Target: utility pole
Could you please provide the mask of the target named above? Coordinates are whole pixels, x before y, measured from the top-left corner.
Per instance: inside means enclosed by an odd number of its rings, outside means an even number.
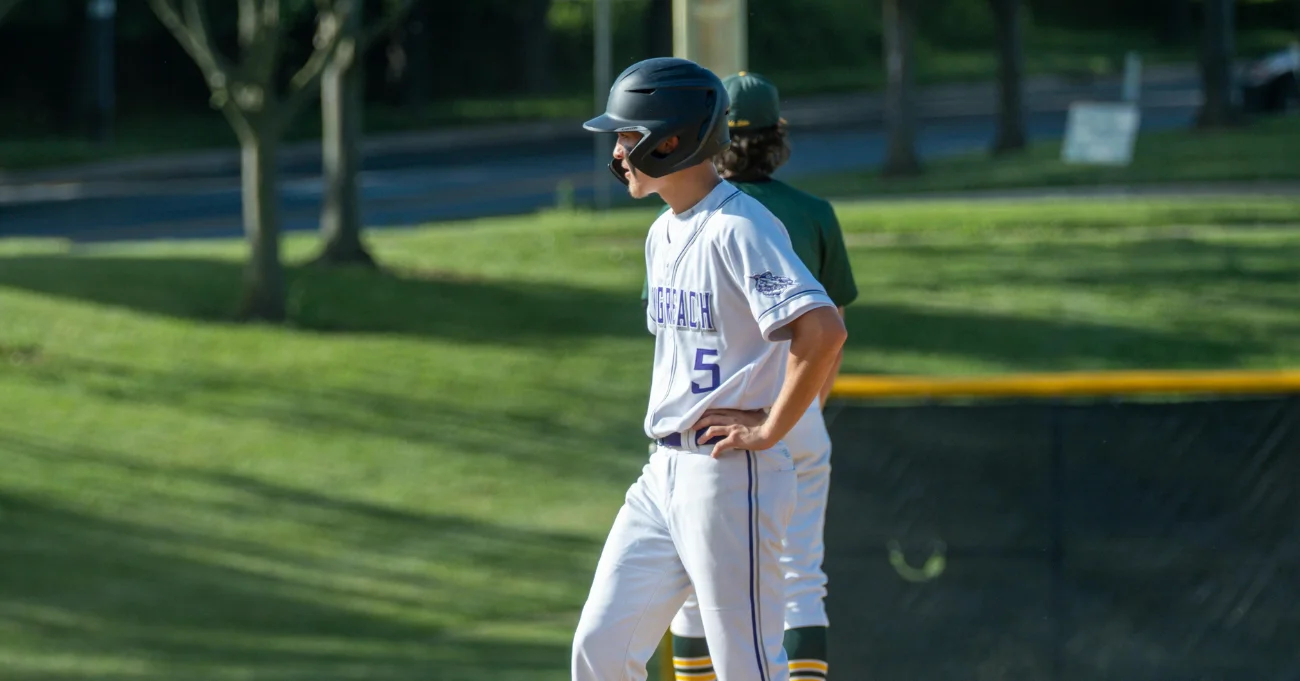
[[[674,0],[673,10],[674,56],[691,60],[709,69],[721,78],[747,69],[748,51],[748,17],[747,0]]]
[[[97,142],[108,142],[112,137],[115,102],[115,55],[114,22],[116,11],[116,0],[87,0],[88,38],[86,49],[89,62],[87,72],[89,80],[87,91],[89,101],[89,135]]]

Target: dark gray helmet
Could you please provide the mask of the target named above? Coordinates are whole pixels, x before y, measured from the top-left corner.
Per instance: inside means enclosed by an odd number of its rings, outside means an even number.
[[[586,122],[583,128],[596,132],[616,133],[635,131],[642,133],[642,137],[626,156],[627,163],[648,176],[658,178],[708,160],[726,148],[730,143],[727,115],[730,104],[727,92],[720,79],[709,70],[692,61],[678,58],[650,58],[634,64],[621,73],[611,87],[605,113]],[[659,143],[677,135],[681,144],[672,152],[662,155],[655,151]],[[628,182],[619,168],[612,161],[609,168],[621,182]]]

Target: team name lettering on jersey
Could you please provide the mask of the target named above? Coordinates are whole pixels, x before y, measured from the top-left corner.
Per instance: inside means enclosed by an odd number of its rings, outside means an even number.
[[[700,331],[716,331],[714,324],[714,315],[716,311],[713,293],[659,286],[650,291],[656,314],[655,318],[658,326],[667,326]]]
[[[782,223],[758,201],[724,181],[694,207],[680,213],[662,212],[646,235],[646,330],[656,337],[651,387],[644,426],[646,435],[652,439],[687,433],[709,408],[763,409],[772,406],[780,393],[793,320],[815,307],[833,307],[833,303],[794,250],[792,242]],[[688,236],[674,244],[666,239],[669,232]]]

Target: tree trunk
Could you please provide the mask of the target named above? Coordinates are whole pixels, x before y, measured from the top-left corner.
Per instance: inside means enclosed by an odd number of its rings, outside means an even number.
[[[1023,53],[1020,22],[1020,0],[990,0],[995,15],[999,60],[998,86],[999,92],[998,132],[993,149],[993,154],[998,155],[1024,149],[1026,145],[1026,138],[1023,107]]]
[[[268,129],[268,124],[251,124],[241,140],[241,162],[243,217],[245,231],[250,250],[244,276],[244,293],[239,315],[242,319],[281,322],[286,316],[284,277],[280,260],[280,218],[277,173],[278,135]]]
[[[1205,0],[1204,31],[1201,58],[1202,87],[1204,95],[1204,101],[1198,116],[1198,126],[1207,128],[1227,126],[1235,122],[1236,117],[1233,104],[1232,44],[1234,5],[1233,0]]]
[[[344,39],[334,57],[325,68],[321,83],[323,185],[324,189],[321,223],[323,247],[315,262],[319,264],[357,264],[373,266],[375,262],[361,240],[362,226],[358,180],[360,168],[364,78],[360,40],[361,28],[360,12],[352,11],[344,20],[344,30],[350,32],[352,37]]]
[[[283,34],[279,21],[280,0],[239,2],[237,18],[240,59],[231,64],[214,49],[204,0],[187,0],[180,6],[173,0],[147,0],[154,13],[192,59],[210,87],[212,104],[226,117],[240,141],[243,224],[250,251],[244,274],[244,291],[238,315],[243,319],[279,322],[286,319],[286,297],[284,274],[280,260],[280,210],[278,190],[278,146],[287,125],[308,101],[318,95],[322,71],[336,51],[341,36],[332,22],[320,21],[312,41],[315,47],[310,58],[293,74],[283,95],[276,88]]]
[[[915,147],[916,104],[913,83],[914,73],[915,0],[883,0],[884,54],[887,72],[887,86],[885,104],[885,119],[888,137],[888,146],[883,172],[887,176],[919,175],[921,169]]]
[[[645,26],[646,30],[646,48],[650,57],[657,57],[672,56],[674,47],[673,42],[673,0],[650,0],[648,8]]]
[[[115,13],[108,12],[109,6],[99,3],[92,3],[88,9],[85,26],[86,34],[83,66],[85,82],[83,118],[90,139],[100,144],[111,140],[115,103],[114,60],[116,56],[114,34]]]

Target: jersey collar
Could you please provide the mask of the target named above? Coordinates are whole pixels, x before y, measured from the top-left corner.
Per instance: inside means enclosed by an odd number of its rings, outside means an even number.
[[[720,206],[723,201],[737,190],[735,186],[724,179],[707,195],[688,210],[675,214],[669,209],[668,213],[673,219],[681,221],[688,221],[701,214],[709,212]]]

